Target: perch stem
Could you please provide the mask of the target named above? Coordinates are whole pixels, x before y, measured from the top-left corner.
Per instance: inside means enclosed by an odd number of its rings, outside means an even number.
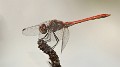
[[[38,48],[40,48],[40,50],[41,50],[45,53],[49,55],[49,59],[52,61],[48,63],[53,67],[61,67],[59,58],[55,51],[47,44],[47,42],[42,39],[39,39],[38,42]]]

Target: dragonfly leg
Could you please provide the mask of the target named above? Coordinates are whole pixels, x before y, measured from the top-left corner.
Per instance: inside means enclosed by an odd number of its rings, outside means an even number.
[[[41,39],[44,39],[48,42],[52,41],[51,40],[50,34],[48,33]]]
[[[55,48],[59,41],[59,40],[55,33],[53,32],[55,38],[57,42],[52,48],[53,50]]]
[[[41,39],[45,39],[47,37],[48,39],[48,33]]]

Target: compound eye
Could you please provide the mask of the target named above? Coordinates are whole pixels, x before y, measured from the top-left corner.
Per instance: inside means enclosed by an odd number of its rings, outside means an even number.
[[[39,31],[43,34],[47,33],[47,28],[45,24],[43,24],[39,27]]]

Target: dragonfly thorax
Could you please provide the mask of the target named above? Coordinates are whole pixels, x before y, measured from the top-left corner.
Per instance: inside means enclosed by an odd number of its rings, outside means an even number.
[[[54,32],[63,28],[64,27],[64,23],[62,21],[56,20],[51,20],[49,24],[49,29]]]

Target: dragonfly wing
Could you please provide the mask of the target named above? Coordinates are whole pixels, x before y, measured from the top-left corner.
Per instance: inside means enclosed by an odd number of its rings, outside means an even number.
[[[64,48],[65,48],[67,43],[69,39],[69,32],[68,28],[63,28],[63,32],[62,41],[61,52],[62,52]]]
[[[28,27],[23,29],[22,32],[23,35],[30,36],[35,36],[41,34],[39,31],[39,25],[35,25],[35,26]]]

